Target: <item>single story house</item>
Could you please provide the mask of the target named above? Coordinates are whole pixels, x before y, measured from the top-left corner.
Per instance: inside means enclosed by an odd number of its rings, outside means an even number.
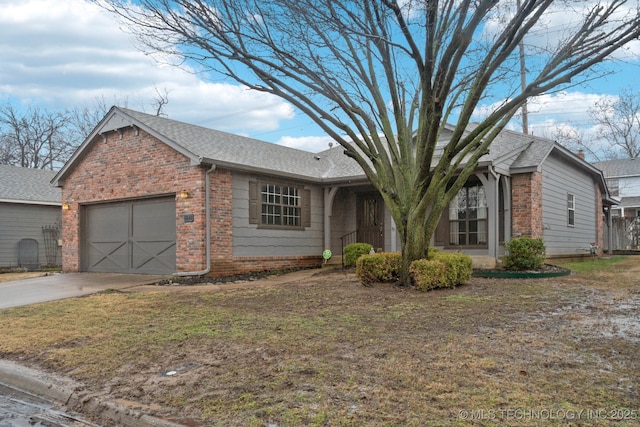
[[[611,251],[624,251],[623,253],[637,253],[640,248],[640,159],[633,158],[602,161],[593,163],[595,167],[603,171],[611,195],[618,200],[611,209],[612,224],[605,248]]]
[[[399,251],[400,244],[392,217],[358,165],[337,146],[315,154],[113,106],[51,182],[62,189],[62,202],[69,208],[63,211],[63,270],[147,273],[228,275],[250,271],[321,265],[323,251],[329,248],[338,259],[342,251],[341,237],[349,235],[385,251]],[[467,252],[478,260],[497,260],[504,252],[503,241],[518,235],[544,238],[550,255],[580,255],[589,253],[590,243],[602,240],[603,215],[608,212],[609,198],[602,172],[554,142],[505,130],[482,160],[476,172],[445,214],[432,244],[444,249]]]
[[[61,189],[50,186],[50,182],[54,177],[56,172],[46,170],[25,168],[11,165],[0,165],[0,267],[5,268],[22,267],[32,269],[36,269],[42,266],[59,266],[61,261],[58,243],[61,220]]]

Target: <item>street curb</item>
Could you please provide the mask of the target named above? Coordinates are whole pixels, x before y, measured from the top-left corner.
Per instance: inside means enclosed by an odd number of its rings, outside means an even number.
[[[66,405],[73,394],[75,389],[73,381],[69,379],[65,379],[51,376],[43,372],[32,369],[7,360],[0,360],[0,384],[5,386],[11,388]]]
[[[91,412],[100,414],[101,421],[124,427],[182,427],[181,425],[144,414],[139,411],[130,409],[116,403],[104,401],[98,397],[82,395],[76,392],[79,387],[78,383],[69,378],[54,376],[47,373],[23,366],[10,361],[0,359],[0,383],[6,387],[14,389],[72,409],[76,406],[84,407],[91,410]]]

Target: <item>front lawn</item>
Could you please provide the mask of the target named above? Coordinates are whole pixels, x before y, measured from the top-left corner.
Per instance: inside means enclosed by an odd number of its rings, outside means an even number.
[[[352,271],[323,272],[302,283],[220,291],[211,286],[165,287],[143,292],[106,292],[92,296],[0,311],[0,357],[70,376],[85,383],[87,391],[144,408],[149,414],[192,425],[248,426],[349,425],[397,426],[486,425],[638,425],[640,403],[638,358],[640,341],[640,258],[623,257],[586,272],[553,279],[498,279],[472,278],[466,286],[423,293],[382,283],[366,288],[357,282]]]

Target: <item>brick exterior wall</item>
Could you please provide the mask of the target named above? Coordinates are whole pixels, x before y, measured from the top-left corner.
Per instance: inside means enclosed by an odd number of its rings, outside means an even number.
[[[62,255],[63,272],[80,271],[80,254],[81,204],[105,202],[148,197],[174,195],[184,190],[189,191],[190,197],[186,199],[176,198],[176,262],[178,271],[199,270],[205,268],[204,199],[204,170],[200,167],[190,165],[189,159],[145,132],[132,128],[123,128],[120,133],[113,131],[97,137],[88,148],[83,159],[77,163],[62,185],[62,203],[69,203],[70,209],[63,212],[62,238],[63,242]],[[185,213],[194,213],[194,222],[185,224],[182,218]]]
[[[542,173],[538,172],[531,173],[515,174],[511,176],[512,196],[512,233],[514,237],[517,236],[535,238],[543,238],[542,203]]]
[[[64,272],[75,272],[81,270],[81,210],[83,204],[119,201],[160,196],[175,196],[186,190],[190,196],[185,199],[176,196],[176,267],[178,272],[200,271],[206,269],[206,237],[205,186],[207,169],[191,165],[189,159],[149,134],[134,128],[123,128],[120,133],[113,131],[97,137],[86,151],[83,159],[77,163],[64,182],[62,190],[62,201],[71,207],[62,214],[62,267]],[[210,184],[211,276],[217,277],[258,271],[321,266],[322,257],[233,257],[232,171],[218,168],[209,173]],[[194,214],[194,222],[184,223],[184,214]]]

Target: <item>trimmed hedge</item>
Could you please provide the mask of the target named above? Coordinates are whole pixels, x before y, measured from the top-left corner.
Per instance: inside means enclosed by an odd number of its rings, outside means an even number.
[[[396,252],[392,253],[379,253],[368,255],[364,255],[359,257],[356,262],[356,276],[360,282],[366,285],[377,282],[390,282],[398,279],[401,266],[401,253]]]
[[[448,267],[441,261],[433,259],[420,259],[411,263],[410,268],[410,274],[416,289],[423,291],[427,291],[441,287],[447,274]]]
[[[506,257],[506,269],[520,271],[535,270],[541,267],[544,263],[546,256],[546,251],[543,239],[537,238],[519,237],[521,238],[515,238],[504,244],[509,253]]]
[[[424,291],[432,289],[453,287],[468,281],[472,273],[472,259],[464,254],[457,253],[441,252],[435,249],[429,248],[429,259],[422,259],[413,262],[410,267],[410,276],[416,288]],[[381,253],[360,256],[356,262],[356,276],[360,282],[366,285],[377,282],[390,282],[398,279],[402,261],[401,254],[397,253]]]
[[[470,279],[473,271],[473,265],[470,257],[462,253],[438,252],[432,258],[432,259],[443,262],[448,268],[442,287],[454,287],[457,285],[465,283]]]
[[[343,256],[344,254],[344,266],[348,267],[356,265],[357,259],[362,255],[369,254],[372,248],[372,245],[365,243],[353,243],[345,246]]]

